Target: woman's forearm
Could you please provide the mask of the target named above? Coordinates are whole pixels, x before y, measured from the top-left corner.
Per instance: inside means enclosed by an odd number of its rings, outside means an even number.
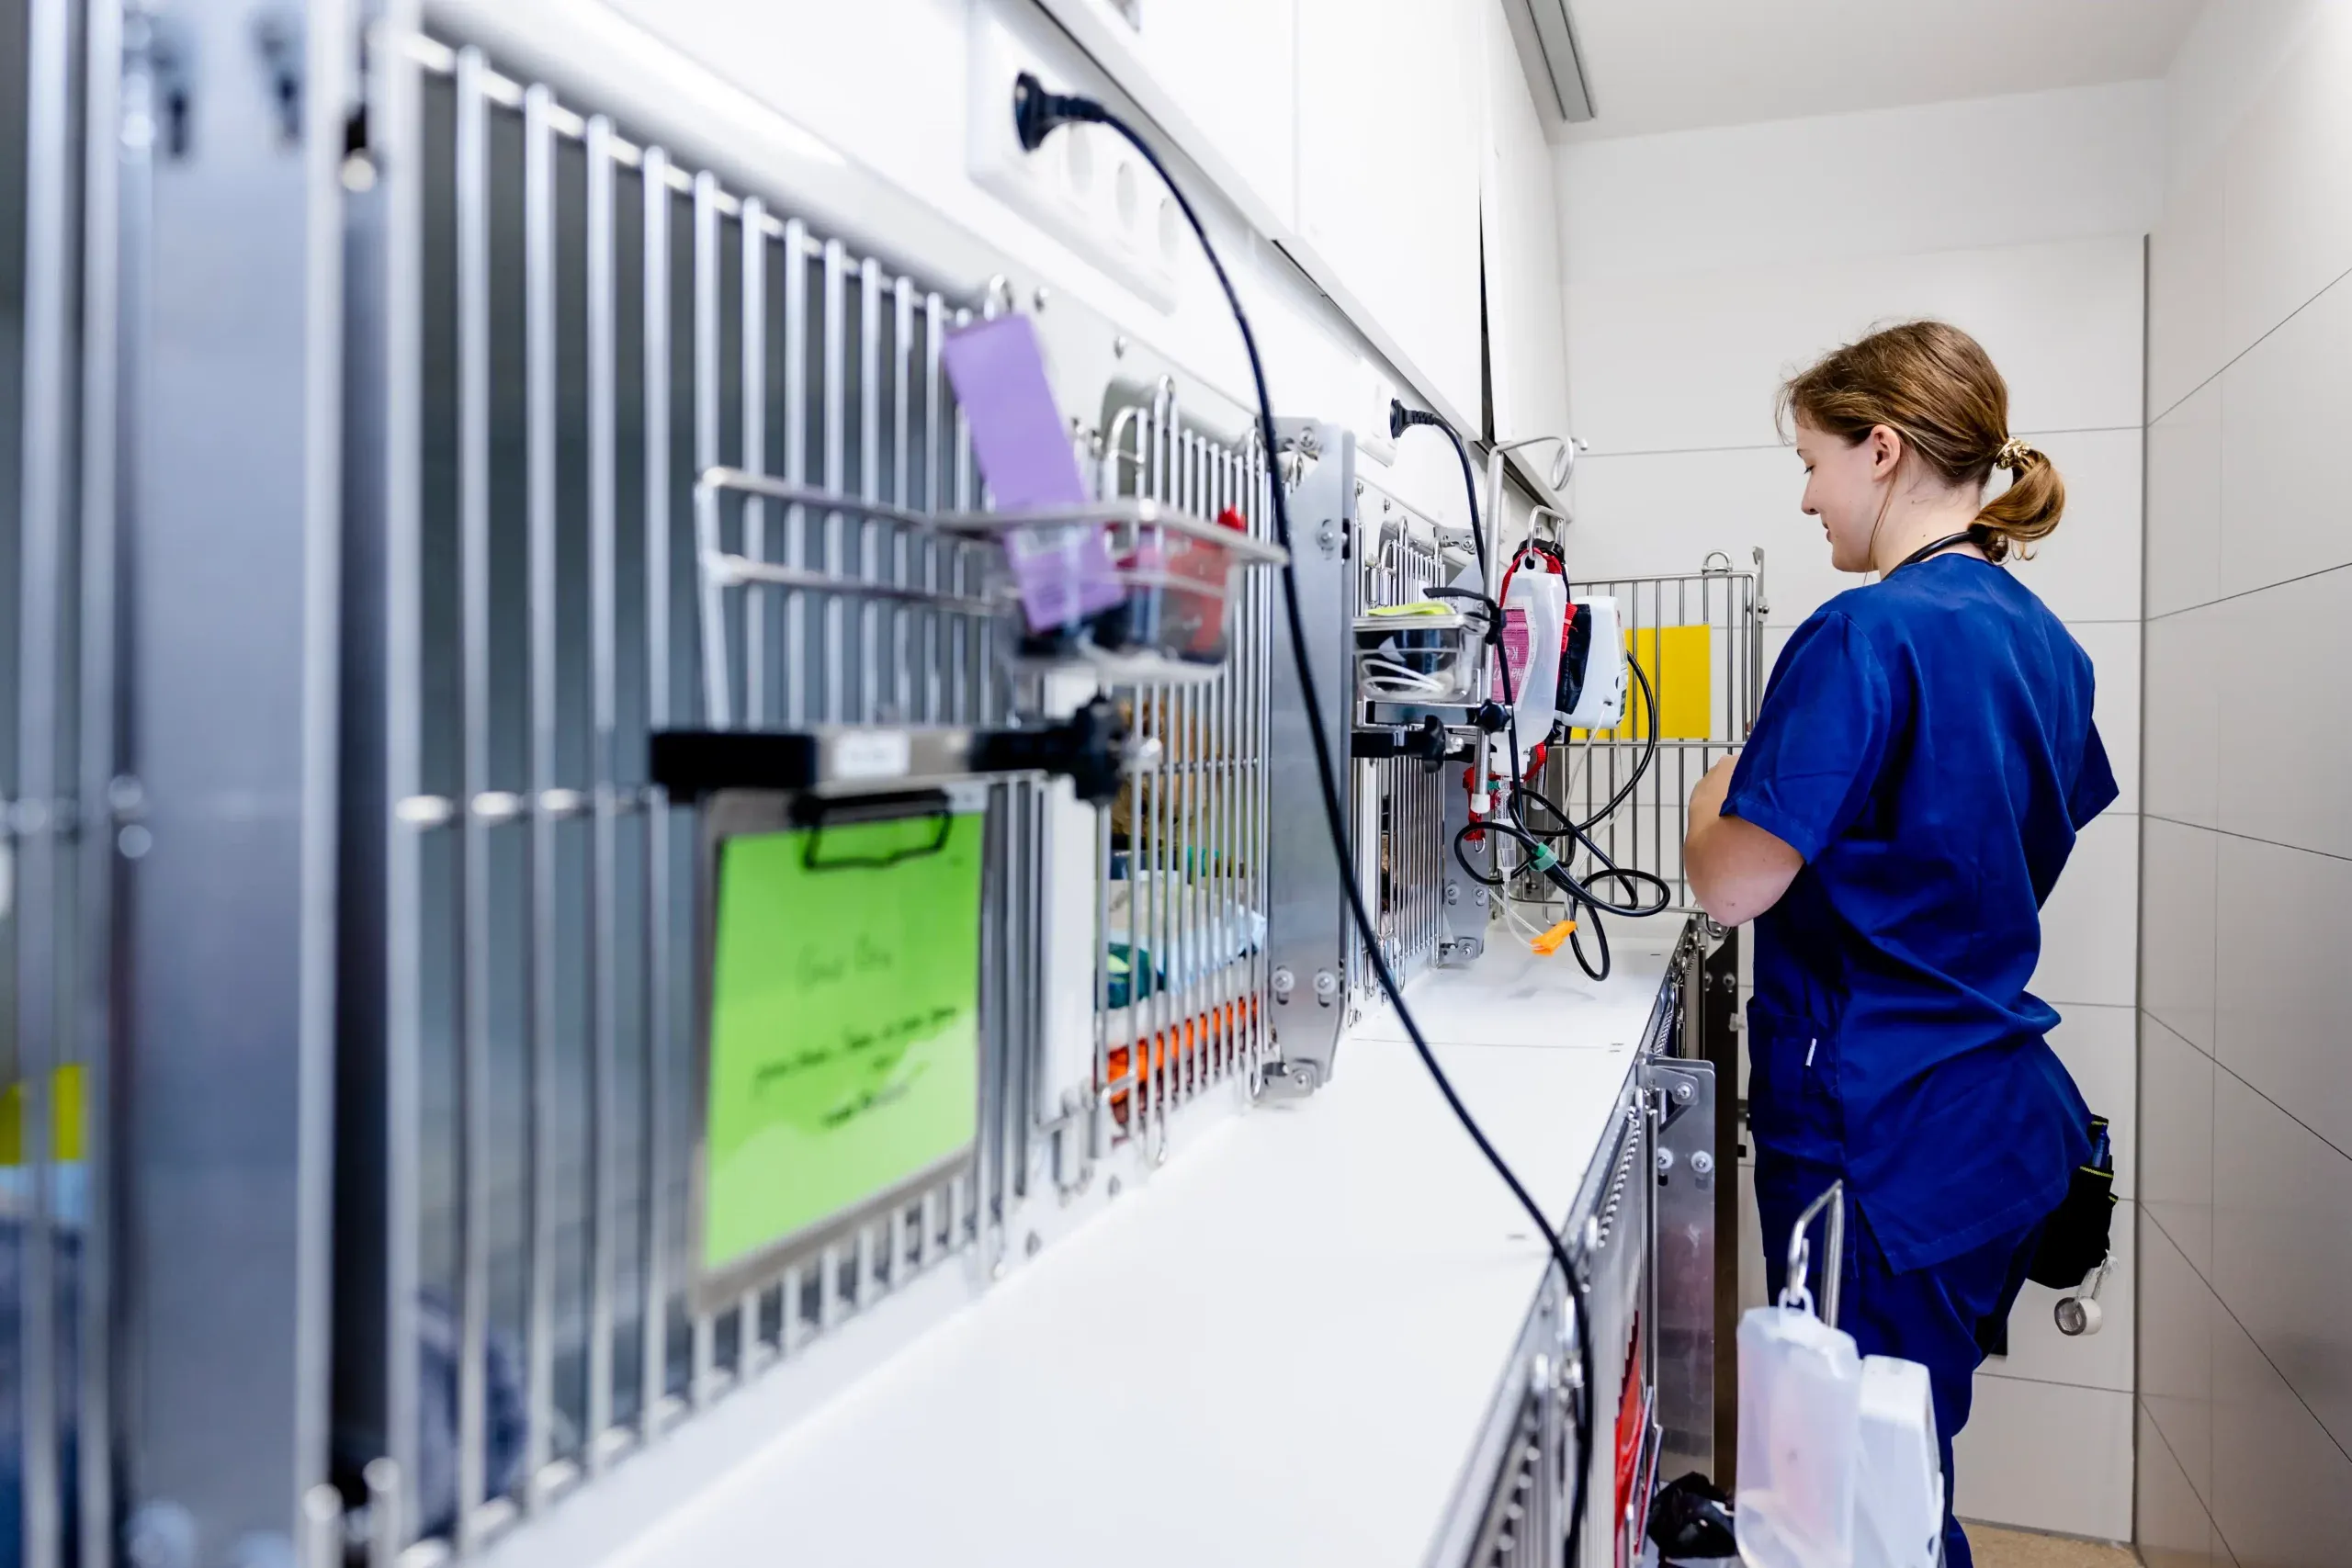
[[[1693,896],[1711,918],[1726,927],[1753,919],[1778,902],[1803,867],[1803,857],[1782,840],[1744,819],[1722,815],[1736,760],[1726,759],[1710,771],[1694,789],[1690,801],[1690,827],[1684,844],[1684,870]]]

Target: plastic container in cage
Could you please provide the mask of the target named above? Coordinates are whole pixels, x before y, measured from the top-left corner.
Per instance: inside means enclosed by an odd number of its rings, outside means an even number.
[[[1079,508],[943,519],[947,525],[1004,531],[1007,573],[998,588],[1009,660],[1028,673],[1086,667],[1108,683],[1183,683],[1210,680],[1223,668],[1229,649],[1233,607],[1248,568],[1278,565],[1285,558],[1280,548],[1250,536],[1238,513],[1229,511],[1215,524],[1146,499],[1123,499]],[[1108,547],[1118,593],[1108,604],[1057,573],[1095,575],[1091,554],[1037,541],[1065,538],[1075,525],[1100,527]]]
[[[1126,498],[1076,505],[996,512],[924,513],[716,466],[698,475],[695,490],[707,714],[715,728],[730,728],[737,711],[728,657],[730,593],[778,590],[865,605],[865,614],[995,623],[1006,663],[1026,673],[1086,669],[1104,683],[1170,684],[1206,682],[1223,670],[1229,647],[1233,607],[1246,570],[1279,566],[1289,558],[1281,547],[1250,535],[1237,512],[1214,524],[1148,499]],[[800,509],[806,515],[985,544],[996,559],[984,590],[967,594],[781,563],[729,548],[720,502],[729,494]]]
[[[1473,702],[1482,641],[1478,629],[1459,611],[1429,600],[1375,609],[1354,619],[1353,628],[1360,692],[1372,701],[1413,705],[1460,705]]]

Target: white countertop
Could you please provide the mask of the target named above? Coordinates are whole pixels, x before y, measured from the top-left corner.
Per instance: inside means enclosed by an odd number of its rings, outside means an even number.
[[[607,1561],[635,1568],[780,1563],[1137,1568],[1419,1567],[1453,1492],[1544,1270],[1545,1247],[1449,1114],[1393,1017],[1383,1011],[1351,1032],[1327,1088],[1299,1103],[1259,1108],[1215,1127],[1131,1194],[789,1429],[762,1442]],[[1472,970],[1426,976],[1408,998],[1465,1101],[1545,1207],[1565,1214],[1600,1140],[1665,971],[1668,921],[1621,940],[1613,978],[1589,984],[1565,953],[1544,960],[1498,946]]]

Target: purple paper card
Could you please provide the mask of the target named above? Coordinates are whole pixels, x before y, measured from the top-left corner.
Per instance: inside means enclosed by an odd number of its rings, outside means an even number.
[[[1032,323],[1025,315],[1009,314],[956,331],[942,344],[942,360],[967,420],[978,464],[997,508],[1008,511],[1080,504],[1091,499],[1078,465],[1069,429],[1054,400]],[[1082,616],[1119,604],[1125,595],[1102,529],[1095,525],[1023,530],[1007,539],[1007,551],[1031,632],[1072,626]]]

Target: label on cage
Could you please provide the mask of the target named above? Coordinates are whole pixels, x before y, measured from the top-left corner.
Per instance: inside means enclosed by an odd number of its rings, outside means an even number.
[[[718,848],[707,1062],[705,1163],[698,1188],[699,1263],[707,1274],[752,1268],[845,1217],[900,1200],[968,1154],[977,1134],[982,816],[962,813],[729,837]]]
[[[834,738],[831,749],[831,778],[845,781],[903,777],[910,767],[911,738],[903,730],[883,729],[848,732]]]

